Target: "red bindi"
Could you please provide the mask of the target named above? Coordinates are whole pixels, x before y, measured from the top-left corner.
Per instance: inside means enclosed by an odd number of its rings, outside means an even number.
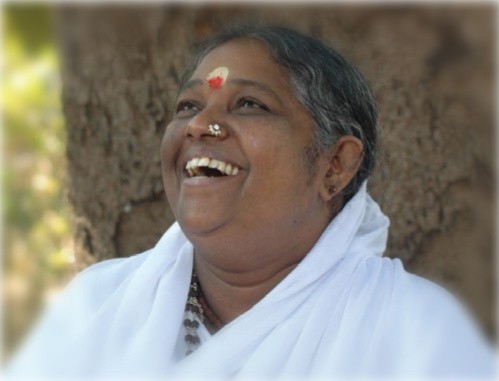
[[[210,88],[214,89],[218,89],[223,86],[229,74],[229,69],[226,67],[218,67],[212,71],[207,77],[208,85],[209,83]]]
[[[217,76],[212,78],[211,77],[208,81],[209,85],[212,89],[217,89],[221,87],[223,83],[224,80],[223,79],[221,76]]]

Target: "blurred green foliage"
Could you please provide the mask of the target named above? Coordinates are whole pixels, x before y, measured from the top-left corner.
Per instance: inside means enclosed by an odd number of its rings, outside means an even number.
[[[73,247],[69,221],[70,210],[64,192],[65,170],[65,133],[60,96],[61,84],[58,68],[58,58],[50,6],[46,4],[12,4],[3,5],[3,50],[4,60],[2,80],[2,98],[4,149],[3,188],[4,221],[3,292],[4,313],[3,326],[4,332],[3,341],[4,355],[8,354],[31,325],[44,304],[67,280],[73,271]]]

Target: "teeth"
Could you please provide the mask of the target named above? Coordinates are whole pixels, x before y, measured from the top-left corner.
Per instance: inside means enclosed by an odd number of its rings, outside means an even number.
[[[190,163],[190,168],[197,167],[198,167],[199,158],[195,158],[191,160]]]
[[[206,157],[202,157],[204,158],[200,158],[198,162],[197,166],[202,167],[206,167],[210,163],[210,159]]]
[[[221,162],[215,159],[211,159],[211,160],[208,166],[210,167],[208,168],[217,168],[218,166]]]
[[[202,176],[202,172],[199,171],[199,167],[206,167],[216,169],[225,174],[231,176],[237,175],[239,169],[237,166],[229,164],[219,160],[213,159],[206,157],[198,157],[192,159],[188,161],[185,168],[187,171],[190,177],[198,176]]]
[[[225,173],[225,171],[226,163],[222,162],[221,161],[217,167],[218,170],[224,173]]]

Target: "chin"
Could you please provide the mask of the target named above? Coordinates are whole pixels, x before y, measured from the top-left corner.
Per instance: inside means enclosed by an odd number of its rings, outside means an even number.
[[[197,236],[206,235],[218,229],[221,225],[218,219],[214,218],[213,214],[207,213],[189,213],[181,212],[176,215],[177,221],[185,235],[189,238],[192,236]]]

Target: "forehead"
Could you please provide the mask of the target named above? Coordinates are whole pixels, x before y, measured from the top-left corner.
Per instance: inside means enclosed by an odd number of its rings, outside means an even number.
[[[217,67],[227,67],[229,70],[229,78],[235,79],[236,78],[258,80],[278,89],[285,91],[290,89],[287,72],[286,69],[275,61],[265,44],[259,41],[252,39],[241,39],[234,40],[219,46],[206,55],[194,72],[191,78],[205,80],[208,75]]]

